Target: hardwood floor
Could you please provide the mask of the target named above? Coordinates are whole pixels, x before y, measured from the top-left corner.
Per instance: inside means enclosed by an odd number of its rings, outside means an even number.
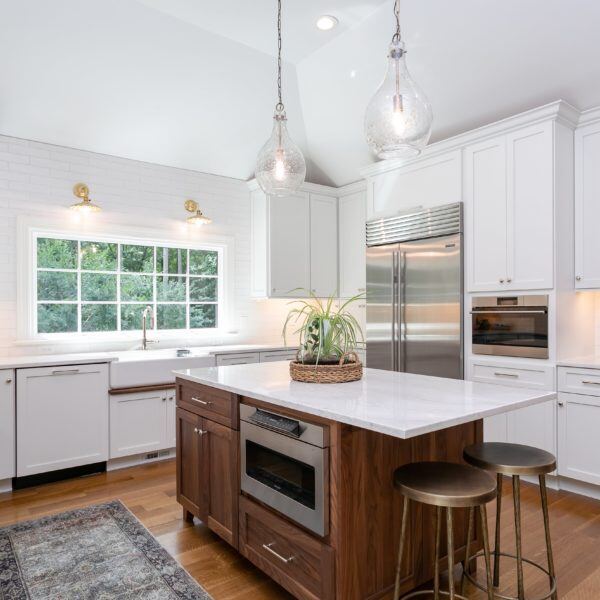
[[[0,495],[0,526],[118,498],[130,509],[161,543],[205,588],[217,600],[257,599],[264,600],[292,598],[288,594],[197,521],[192,525],[183,521],[181,508],[175,499],[175,462],[167,461],[38,487]],[[559,586],[559,597],[568,600],[590,600],[600,598],[600,502],[581,496],[549,490],[551,528]],[[544,534],[537,486],[523,484],[522,494],[524,555],[545,565]],[[503,521],[503,549],[513,553],[514,535],[511,488],[506,480],[502,515]],[[545,577],[527,567],[525,574],[529,597],[539,597],[545,590]],[[510,583],[503,591],[514,592],[514,564],[503,563],[503,581]],[[467,593],[469,598],[478,599],[486,596],[470,587]],[[490,504],[490,519],[494,519],[494,510]]]

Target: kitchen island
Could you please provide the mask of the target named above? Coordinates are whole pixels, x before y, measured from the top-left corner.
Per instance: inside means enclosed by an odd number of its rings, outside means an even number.
[[[287,362],[192,369],[177,372],[177,494],[186,518],[197,517],[298,598],[318,599],[364,599],[392,597],[402,501],[392,484],[392,471],[403,464],[425,460],[461,461],[463,447],[482,440],[482,418],[555,399],[555,393],[368,369],[361,381],[343,384],[305,384],[290,380]],[[403,594],[433,577],[434,555],[431,508],[413,505],[410,521],[410,540],[402,572]],[[466,515],[458,513],[456,521],[455,561],[463,559],[466,538]],[[303,444],[302,433],[307,431],[306,451],[293,449]],[[474,547],[481,547],[480,531],[475,530]],[[284,436],[279,429],[293,426]],[[281,422],[271,422],[271,414]]]

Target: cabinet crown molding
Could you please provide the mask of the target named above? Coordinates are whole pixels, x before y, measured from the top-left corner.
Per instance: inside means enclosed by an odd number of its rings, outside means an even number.
[[[431,144],[425,148],[421,155],[409,160],[401,160],[403,159],[380,161],[367,166],[360,170],[361,176],[368,178],[388,172],[455,149],[459,149],[465,146],[527,126],[550,120],[560,122],[573,129],[580,123],[581,112],[564,100],[558,100],[548,104],[520,113]],[[600,109],[598,109],[598,118],[600,118]]]

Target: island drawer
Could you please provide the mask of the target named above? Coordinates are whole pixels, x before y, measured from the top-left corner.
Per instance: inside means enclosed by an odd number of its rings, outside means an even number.
[[[226,391],[190,382],[185,380],[177,379],[177,406],[186,410],[234,429],[238,429],[238,412],[237,407],[238,403],[236,395]]]
[[[240,499],[239,540],[240,552],[247,558],[296,597],[302,600],[326,600],[334,598],[334,550],[325,544],[269,510],[243,496]]]
[[[560,392],[565,392],[572,393],[595,396],[600,396],[600,370],[564,367],[559,367],[558,376],[558,388]]]

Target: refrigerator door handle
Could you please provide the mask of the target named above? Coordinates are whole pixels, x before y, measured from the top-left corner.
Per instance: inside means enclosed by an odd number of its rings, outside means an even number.
[[[392,370],[397,371],[399,370],[398,346],[399,342],[398,329],[398,317],[399,295],[398,285],[399,263],[399,252],[393,252],[392,257],[392,339]]]
[[[400,341],[399,360],[398,370],[404,372],[406,371],[406,343],[407,333],[406,310],[406,252],[401,252],[400,256],[399,273],[399,284],[400,294],[398,306],[399,314],[400,315],[399,322]]]

